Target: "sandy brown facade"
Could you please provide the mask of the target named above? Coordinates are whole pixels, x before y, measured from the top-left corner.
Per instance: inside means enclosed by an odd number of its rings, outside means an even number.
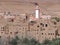
[[[38,3],[40,7],[39,6],[40,10],[40,18],[38,19],[35,18],[35,14],[34,13],[35,9],[35,5],[32,3],[33,4],[29,3],[22,3],[18,2],[20,3],[16,2],[11,2],[7,1],[9,2],[0,2],[1,6],[0,4],[0,36],[3,40],[7,41],[12,38],[13,38],[17,35],[18,35],[20,39],[27,38],[31,39],[32,38],[33,38],[39,41],[40,42],[41,42],[46,39],[47,39],[51,40],[56,38],[60,38],[60,21],[57,21],[55,20],[57,19],[52,19],[57,17],[58,19],[57,20],[58,20],[60,20],[60,4],[56,4],[52,5],[54,4],[48,2],[49,4],[44,3],[42,4],[41,5],[39,0],[38,2],[40,3]],[[52,16],[48,18],[47,17],[47,16]],[[32,18],[34,19],[30,21],[31,18]],[[45,16],[47,18],[42,18]]]
[[[0,37],[4,39],[8,39],[13,38],[17,35],[22,39],[25,38],[29,38],[29,39],[33,38],[41,42],[46,39],[50,39],[51,40],[57,38],[59,38],[60,36],[60,27],[59,29],[60,25],[60,22],[55,20],[55,19],[52,18],[56,16],[53,16],[49,19],[45,19],[40,17],[39,19],[35,20],[33,20],[29,21],[29,17],[31,17],[27,15],[29,14],[25,14],[24,18],[21,17],[21,15],[14,15],[14,14],[9,16],[9,18],[7,17],[9,14],[8,15],[1,13],[4,15],[0,15]],[[46,16],[47,16],[47,15],[46,14]],[[58,18],[59,18],[59,17],[58,16]]]

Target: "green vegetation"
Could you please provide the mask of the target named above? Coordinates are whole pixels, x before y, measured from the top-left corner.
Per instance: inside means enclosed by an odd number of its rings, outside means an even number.
[[[17,37],[16,37],[10,41],[10,45],[41,45],[39,42],[34,39],[33,38],[29,40],[28,38],[21,39],[21,40]],[[20,40],[20,41],[19,42],[19,40]]]
[[[23,41],[24,44],[27,45],[40,45],[40,43],[34,39],[33,38],[29,40],[30,39],[24,38]]]
[[[43,44],[44,45],[60,45],[60,38],[56,38],[58,39],[49,40],[45,40]]]
[[[17,45],[18,43],[18,41],[19,39],[17,35],[15,38],[10,41],[10,44],[13,45]]]
[[[52,18],[54,19],[58,22],[60,22],[60,18],[56,17]]]
[[[46,39],[41,43],[32,38],[33,39],[23,38],[25,39],[20,39],[16,36],[15,38],[11,40],[10,45],[60,45],[60,38],[55,39],[51,40]],[[20,41],[19,42],[19,40],[20,40]]]

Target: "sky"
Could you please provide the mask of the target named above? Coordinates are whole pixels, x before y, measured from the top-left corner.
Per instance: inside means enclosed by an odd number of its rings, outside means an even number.
[[[1,1],[23,1],[34,2],[48,2],[59,3],[60,1],[60,0],[0,0]]]

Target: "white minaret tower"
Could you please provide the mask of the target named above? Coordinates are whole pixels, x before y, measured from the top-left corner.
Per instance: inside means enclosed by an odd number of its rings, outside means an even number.
[[[40,18],[40,11],[39,6],[36,2],[35,5],[36,5],[35,14],[35,18],[38,19]]]

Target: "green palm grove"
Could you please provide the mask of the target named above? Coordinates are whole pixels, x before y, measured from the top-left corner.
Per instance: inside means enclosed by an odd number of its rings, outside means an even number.
[[[45,39],[41,44],[40,42],[35,40],[36,39],[31,38],[33,39],[27,39],[29,38],[20,39],[17,35],[16,37],[9,41],[8,40],[8,45],[60,45],[60,38],[58,38],[51,40]],[[2,40],[1,38],[0,40],[0,45],[4,45],[3,41]]]
[[[32,39],[25,38],[23,39],[19,39],[18,36],[16,37],[15,38],[11,40],[9,44],[12,45],[60,45],[60,38],[55,39],[51,40],[46,39],[41,43],[32,38]]]

